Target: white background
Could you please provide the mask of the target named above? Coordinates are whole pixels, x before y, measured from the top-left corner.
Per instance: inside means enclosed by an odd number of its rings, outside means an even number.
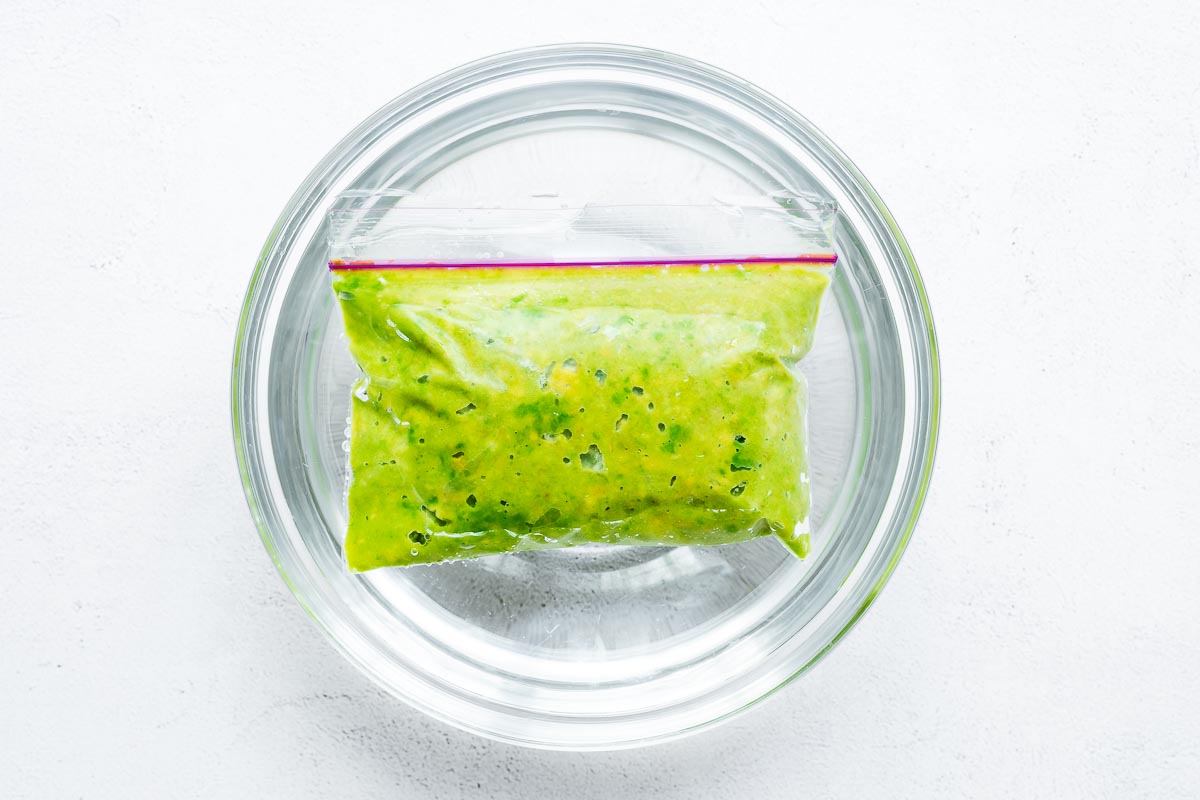
[[[1200,14],[1194,2],[757,2],[287,3],[264,4],[6,3],[0,11],[0,528],[0,793],[2,798],[625,797],[1196,797],[1200,791]],[[250,522],[236,472],[229,423],[229,370],[239,303],[258,250],[290,193],[344,132],[399,92],[461,62],[518,46],[574,40],[618,41],[668,49],[722,66],[785,99],[839,143],[883,195],[910,241],[930,292],[943,356],[944,412],[937,468],[921,525],[893,581],[853,633],[812,672],[765,705],[713,731],[652,749],[610,754],[549,754],[489,743],[428,720],[371,686],[325,642],[278,578]]]

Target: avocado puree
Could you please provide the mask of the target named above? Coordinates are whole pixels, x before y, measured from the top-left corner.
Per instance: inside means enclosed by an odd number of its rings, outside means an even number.
[[[808,550],[809,489],[805,435],[806,384],[794,366],[810,348],[820,300],[829,279],[824,271],[796,264],[550,268],[335,268],[332,282],[343,313],[349,349],[364,373],[353,388],[346,558],[353,571],[579,544],[712,545],[775,533],[801,558]]]

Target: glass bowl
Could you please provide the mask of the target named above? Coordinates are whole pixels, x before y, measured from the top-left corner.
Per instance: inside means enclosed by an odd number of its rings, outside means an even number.
[[[399,97],[356,128],[321,162],[294,195],[268,238],[250,282],[237,335],[232,388],[235,444],[245,491],[261,536],[290,589],[342,653],[382,687],[430,715],[482,735],[530,746],[578,750],[629,747],[676,737],[728,718],[779,689],[829,650],[871,603],[897,563],[915,523],[930,477],[938,418],[938,364],[930,311],[912,256],[882,201],[849,160],[811,124],[777,100],[725,72],[672,54],[619,46],[570,45],[536,48],[494,56],[442,75]],[[437,194],[529,195],[549,192],[596,201],[695,202],[717,195],[791,190],[819,194],[839,204],[838,267],[804,371],[809,380],[814,552],[801,562],[771,538],[710,548],[585,547],[354,574],[344,565],[341,542],[345,528],[346,440],[350,387],[358,371],[349,358],[326,267],[326,211],[341,191],[415,188]]]

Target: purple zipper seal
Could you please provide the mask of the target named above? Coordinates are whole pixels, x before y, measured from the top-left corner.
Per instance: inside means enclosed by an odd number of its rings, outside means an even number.
[[[836,264],[837,254],[778,257],[657,259],[635,260],[620,260],[497,262],[349,262],[333,260],[327,263],[330,270],[339,271],[381,269],[521,268],[551,268],[647,266],[746,264]]]

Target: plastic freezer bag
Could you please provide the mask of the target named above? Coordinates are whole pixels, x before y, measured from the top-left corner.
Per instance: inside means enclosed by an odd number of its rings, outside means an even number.
[[[350,349],[363,374],[353,388],[346,558],[354,571],[580,544],[713,545],[775,534],[799,557],[807,553],[810,498],[805,433],[806,389],[796,364],[809,349],[832,255],[811,245],[792,260],[709,255],[690,263],[679,258],[539,261],[487,261],[460,241],[464,230],[495,230],[496,222],[453,227],[455,238],[415,224],[410,212],[406,230],[419,229],[422,243],[454,238],[457,250],[433,260],[332,259],[331,266]],[[425,249],[374,237],[370,243],[421,257]],[[603,252],[628,253],[613,245],[612,231],[625,229],[608,217]],[[541,254],[552,227],[539,229],[532,246]]]

